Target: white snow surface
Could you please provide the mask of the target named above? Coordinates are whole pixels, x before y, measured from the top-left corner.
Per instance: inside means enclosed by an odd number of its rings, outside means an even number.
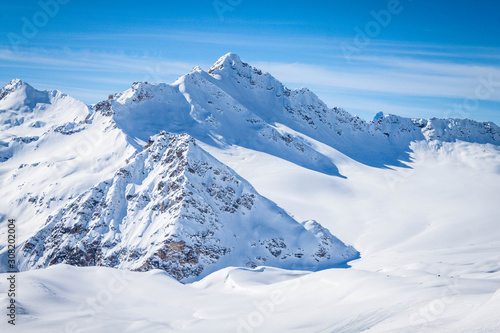
[[[195,282],[181,283],[161,270],[140,272],[104,267],[76,267],[63,264],[18,273],[18,320],[15,330],[22,332],[369,332],[496,332],[500,330],[500,228],[499,224],[500,174],[499,128],[495,124],[464,119],[411,119],[388,115],[368,123],[339,108],[329,109],[308,89],[289,90],[270,75],[243,63],[236,54],[227,54],[205,73],[198,67],[172,84],[135,83],[131,89],[90,107],[59,92],[40,92],[16,79],[0,91],[0,173],[3,197],[0,201],[0,233],[2,248],[6,237],[6,218],[17,218],[18,246],[32,237],[56,214],[103,182],[115,183],[120,168],[133,168],[147,151],[141,152],[149,137],[163,131],[190,134],[202,148],[196,151],[223,169],[227,167],[248,191],[265,196],[277,204],[270,212],[283,212],[291,222],[312,219],[361,253],[359,259],[349,262],[350,267],[311,271],[264,267],[224,267]],[[128,195],[153,193],[149,186],[158,186],[163,170],[157,167],[143,179],[125,182],[118,192]],[[128,235],[153,229],[139,227],[147,219],[127,210],[118,213],[138,219]],[[0,290],[7,290],[7,273],[1,273]],[[2,292],[0,302],[4,309],[8,298]],[[308,230],[315,230],[316,223],[304,222]],[[0,331],[12,329],[2,319]],[[140,241],[133,237],[128,238],[135,246],[146,238]]]

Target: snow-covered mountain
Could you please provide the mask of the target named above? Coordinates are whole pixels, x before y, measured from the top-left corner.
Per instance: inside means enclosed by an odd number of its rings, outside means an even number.
[[[95,110],[114,118],[119,128],[132,137],[144,140],[162,130],[178,133],[185,132],[206,143],[219,146],[236,145],[271,154],[308,168],[333,175],[339,175],[337,167],[326,157],[311,146],[310,138],[328,145],[359,162],[375,167],[394,166],[403,166],[402,161],[408,161],[410,142],[420,140],[461,141],[500,144],[500,128],[491,122],[480,122],[464,119],[412,119],[391,115],[382,116],[378,120],[367,122],[337,107],[329,108],[312,92],[306,88],[290,90],[271,75],[242,62],[236,54],[228,53],[222,57],[206,72],[197,67],[172,84],[136,83],[130,89],[96,105]]]
[[[0,92],[0,239],[6,239],[6,219],[16,218],[19,269],[19,291],[20,329],[29,332],[63,330],[76,325],[82,331],[253,331],[328,331],[351,332],[451,331],[497,331],[500,278],[498,203],[500,183],[500,129],[495,124],[464,119],[411,119],[380,113],[371,121],[365,121],[340,108],[329,108],[307,88],[289,90],[271,75],[242,62],[236,54],[226,54],[206,71],[196,68],[173,83],[135,83],[128,89],[90,107],[58,91],[39,91],[19,79],[11,81]],[[6,242],[0,242],[0,270],[5,271]],[[0,289],[6,289],[6,279],[1,278]],[[263,320],[254,325],[260,313]]]
[[[191,174],[173,175],[152,162],[162,154],[172,155],[171,149],[152,154],[151,149],[159,149],[157,143],[138,154],[149,138],[160,132],[185,133],[210,146],[221,148],[238,146],[269,154],[324,174],[342,176],[331,158],[323,154],[312,142],[319,141],[362,163],[380,167],[405,165],[411,141],[464,141],[499,144],[500,130],[495,124],[462,119],[411,119],[379,113],[377,119],[367,122],[339,108],[330,109],[309,89],[290,90],[271,75],[242,62],[236,54],[223,55],[207,72],[197,67],[171,84],[134,83],[130,89],[90,107],[58,91],[39,91],[17,78],[0,90],[1,158],[2,182],[9,192],[9,198],[2,202],[2,220],[12,215],[28,222],[21,227],[21,238],[27,256],[22,268],[43,267],[50,263],[67,262],[82,265],[106,265],[137,269],[164,268],[179,279],[202,275],[226,265],[274,265],[278,267],[299,267],[311,269],[331,266],[355,257],[354,249],[341,247],[331,251],[331,245],[339,242],[318,224],[317,229],[329,239],[328,260],[309,262],[318,250],[314,241],[309,241],[311,248],[286,238],[289,231],[275,232],[258,238],[251,236],[250,229],[227,228],[230,233],[216,233],[230,222],[248,226],[254,214],[275,215],[275,209],[268,213],[261,207],[245,214],[243,206],[235,201],[247,202],[258,195],[252,188],[244,197],[237,197],[238,187],[248,183],[225,169],[214,159],[209,160],[210,170],[226,170],[225,179],[238,179],[236,188],[210,182],[187,181]],[[193,223],[190,213],[164,208],[174,202],[177,191],[186,195],[185,202],[194,202],[208,212],[195,217],[199,221],[213,222],[177,235],[177,226]],[[238,208],[223,207],[238,213],[227,219],[204,194],[214,195],[219,185],[231,192],[223,194]],[[176,253],[167,264],[157,258],[165,257],[165,243],[188,244],[180,253],[197,252],[190,261]],[[281,244],[287,248],[280,256],[288,259],[283,262],[258,251],[269,242]],[[161,174],[162,178],[181,177],[177,189],[168,191],[159,188],[165,183],[149,174]],[[201,151],[197,147],[183,151],[182,156],[205,156],[192,165],[208,159],[206,152],[190,153],[186,151]],[[233,242],[241,237],[255,245],[244,251]],[[305,231],[284,212],[280,211],[281,216],[298,230]],[[163,140],[183,141],[185,146],[196,147],[174,136],[160,135]],[[191,239],[202,234],[210,240],[204,245]],[[180,269],[173,258],[190,263]],[[149,235],[155,232],[161,235],[150,242]],[[77,252],[93,254],[79,258]],[[188,190],[185,180],[197,190]],[[198,200],[185,193],[196,193]],[[302,256],[299,264],[293,261]],[[290,231],[294,238],[299,234]],[[40,228],[36,236],[32,232]]]
[[[13,80],[0,90],[0,125],[2,135],[0,144],[2,147],[0,151],[0,161],[4,162],[13,156],[13,153],[23,149],[26,144],[36,143],[45,132],[49,129],[58,130],[59,132],[70,131],[72,126],[74,129],[78,122],[83,122],[88,114],[88,110],[85,104],[81,103],[62,93],[57,91],[38,91],[29,85],[18,79]],[[64,128],[57,125],[65,124]]]
[[[346,246],[317,223],[309,220],[301,225],[273,203],[259,195],[250,184],[200,148],[190,136],[161,133],[151,139],[144,151],[136,155],[129,163],[118,170],[113,178],[100,183],[84,193],[50,217],[46,225],[23,245],[20,266],[22,270],[45,267],[51,264],[64,263],[80,266],[108,266],[143,271],[162,269],[180,281],[188,281],[201,278],[218,269],[231,266],[254,267],[264,265],[292,269],[315,270],[337,266],[355,258],[358,254],[353,248]]]
[[[58,91],[38,91],[22,80],[13,80],[0,91],[0,157],[0,183],[2,184],[4,199],[0,200],[0,222],[12,216],[23,222],[18,225],[18,241],[21,242],[32,236],[33,232],[40,227],[54,210],[62,207],[73,198],[78,196],[100,181],[110,178],[114,173],[136,150],[128,141],[127,136],[116,127],[111,119],[90,112],[88,106]],[[1,223],[0,232],[5,232],[5,224]]]

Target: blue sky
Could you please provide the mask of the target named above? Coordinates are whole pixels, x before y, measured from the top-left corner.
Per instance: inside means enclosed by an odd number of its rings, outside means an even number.
[[[238,53],[243,60],[272,74],[290,88],[309,87],[331,107],[339,106],[366,119],[371,119],[377,111],[412,117],[455,117],[500,122],[500,4],[496,1],[424,1],[420,0],[360,1],[274,1],[270,2],[242,0],[174,1],[106,1],[43,0],[35,1],[4,2],[0,14],[0,84],[4,85],[13,78],[20,78],[39,89],[59,89],[89,104],[107,98],[108,94],[125,90],[135,81],[155,81],[170,83],[197,65],[206,69],[226,52]]]

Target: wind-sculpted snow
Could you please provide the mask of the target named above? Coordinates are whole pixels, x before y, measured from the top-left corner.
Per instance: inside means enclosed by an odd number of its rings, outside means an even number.
[[[345,245],[313,220],[300,224],[273,203],[259,195],[250,184],[200,148],[190,136],[170,134],[163,132],[149,140],[148,145],[127,164],[118,170],[113,178],[98,184],[52,215],[41,229],[22,246],[20,257],[22,269],[46,267],[58,263],[66,263],[79,266],[109,266],[141,271],[160,268],[182,282],[198,279],[220,268],[231,266],[255,267],[261,265],[293,269],[316,270],[338,266],[357,257],[358,253],[351,247]]]

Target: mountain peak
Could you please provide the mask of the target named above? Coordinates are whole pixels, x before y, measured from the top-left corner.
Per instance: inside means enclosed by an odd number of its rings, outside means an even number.
[[[24,85],[26,85],[26,83],[20,79],[18,78],[16,78],[12,80],[4,87],[14,87]]]
[[[47,223],[22,246],[23,255],[20,267],[26,269],[64,263],[80,266],[101,265],[143,271],[162,269],[179,281],[186,282],[197,280],[219,269],[231,266],[242,266],[253,267],[264,265],[290,269],[316,270],[335,267],[358,257],[359,253],[351,246],[347,246],[319,224],[311,221],[299,223],[275,204],[262,196],[244,179],[198,146],[190,135],[162,132],[150,139],[146,148],[115,173],[114,177],[98,184],[82,194],[50,217]]]
[[[39,91],[27,83],[19,79],[13,79],[0,90],[0,102],[2,103],[1,108],[8,110],[18,110],[32,111],[38,103],[50,103],[49,91]]]
[[[232,68],[245,67],[249,65],[247,63],[243,63],[238,55],[230,52],[226,54],[221,57],[212,65],[208,71],[209,74],[211,74],[217,71],[217,70],[221,70],[225,68]]]
[[[228,59],[228,60],[241,62],[241,61],[240,57],[236,54],[231,52],[228,52],[228,53],[221,57],[220,59]]]
[[[5,85],[0,91],[0,100],[3,99],[9,94],[23,87],[28,87],[32,89],[33,89],[30,85],[20,79],[16,78],[15,78]]]

